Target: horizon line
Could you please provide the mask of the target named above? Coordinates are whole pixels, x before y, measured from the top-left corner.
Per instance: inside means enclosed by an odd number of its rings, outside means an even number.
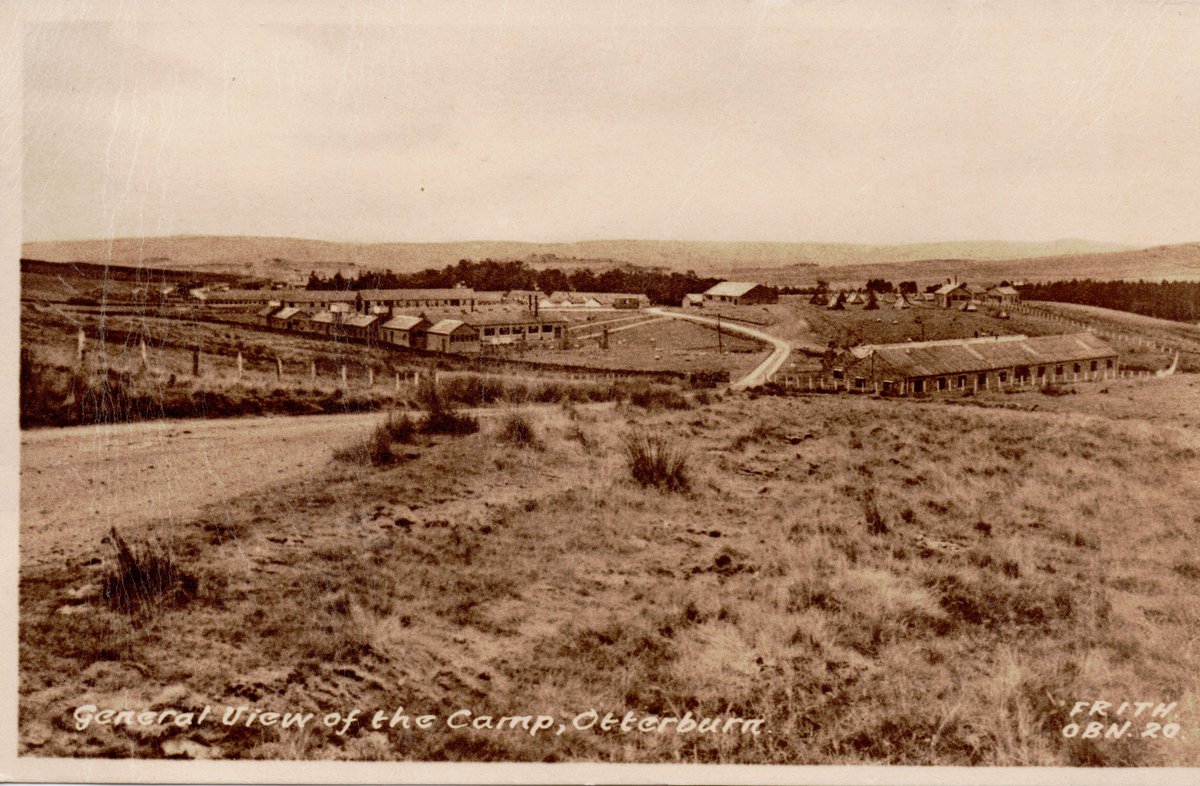
[[[729,240],[614,237],[596,237],[568,240],[472,239],[440,240],[333,240],[295,235],[248,234],[242,233],[224,234],[192,232],[155,235],[126,235],[110,237],[86,237],[39,239],[21,238],[22,246],[34,243],[95,243],[144,240],[197,239],[201,238],[263,240],[288,240],[354,246],[405,245],[419,246],[427,245],[508,244],[535,245],[579,245],[593,243],[668,243],[728,245],[903,247],[933,245],[974,244],[1046,245],[1064,243],[1123,246],[1123,250],[1136,250],[1198,243],[1200,240],[1166,241],[1138,241],[1095,239],[1083,237],[1057,237],[1042,239],[1010,239],[980,238],[909,241],[886,241],[733,239]]]

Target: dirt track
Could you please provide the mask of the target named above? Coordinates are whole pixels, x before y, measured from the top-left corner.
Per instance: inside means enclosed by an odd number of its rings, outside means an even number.
[[[773,349],[772,353],[757,367],[744,377],[731,383],[731,390],[741,390],[765,383],[784,365],[790,356],[791,348],[790,343],[764,331],[748,326],[726,321],[723,325],[725,330],[770,344]],[[648,313],[715,326],[719,324],[718,320],[706,317],[666,311],[661,309],[647,309]]]
[[[78,554],[88,544],[101,539],[111,525],[130,533],[155,520],[180,521],[197,514],[205,505],[308,474],[329,462],[333,450],[384,417],[380,412],[298,417],[265,417],[222,420],[183,420],[28,431],[21,434],[21,500],[20,547],[23,566]]]

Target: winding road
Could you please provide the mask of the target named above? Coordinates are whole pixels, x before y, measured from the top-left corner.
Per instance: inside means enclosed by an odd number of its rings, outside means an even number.
[[[792,348],[789,342],[758,329],[726,320],[719,323],[722,330],[752,338],[772,345],[773,351],[761,364],[744,377],[730,384],[730,389],[740,390],[764,384],[789,360]],[[661,308],[648,308],[646,312],[672,318],[687,320],[715,328],[718,324],[718,320],[713,318],[662,310]]]

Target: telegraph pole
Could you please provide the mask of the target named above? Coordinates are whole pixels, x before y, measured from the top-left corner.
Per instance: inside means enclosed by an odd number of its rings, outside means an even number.
[[[721,317],[719,312],[716,317],[717,323],[718,350],[718,354],[723,354],[723,346],[721,322]]]

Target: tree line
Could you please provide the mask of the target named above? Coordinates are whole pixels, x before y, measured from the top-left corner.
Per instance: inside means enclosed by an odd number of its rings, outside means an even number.
[[[1057,281],[1022,285],[1017,287],[1023,300],[1038,300],[1064,302],[1102,307],[1170,320],[1189,322],[1200,320],[1200,282],[1097,281],[1089,279]]]
[[[549,294],[556,291],[605,292],[644,294],[655,304],[678,305],[686,294],[706,291],[722,279],[700,277],[694,271],[666,273],[638,268],[614,268],[597,273],[587,267],[567,272],[557,268],[533,269],[521,260],[507,261],[462,259],[441,269],[429,268],[415,273],[399,274],[390,271],[368,272],[353,278],[344,277],[339,271],[327,279],[314,272],[309,277],[306,289],[349,291],[365,289],[450,288],[460,284],[481,291],[529,290]]]

